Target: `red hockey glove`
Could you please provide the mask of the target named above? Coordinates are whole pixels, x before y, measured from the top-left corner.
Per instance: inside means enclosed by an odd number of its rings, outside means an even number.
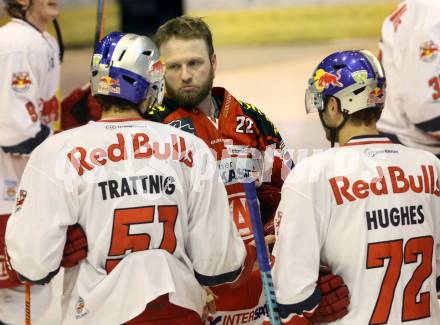
[[[280,189],[274,186],[266,184],[262,184],[257,190],[257,196],[260,204],[260,208],[262,223],[265,224],[272,220],[274,216],[278,206],[281,198],[281,194]]]
[[[9,216],[10,215],[0,215],[0,288],[12,288],[23,284],[19,281],[17,273],[13,270],[9,263],[8,255],[7,254],[5,244],[5,234],[6,226]]]
[[[84,232],[82,228],[79,224],[74,224],[76,225],[69,226],[67,232],[66,237],[66,244],[65,244],[61,266],[68,268],[72,267],[78,264],[82,259],[86,258],[87,254],[88,246],[86,237]]]
[[[62,101],[61,106],[62,115],[61,120],[61,126],[63,130],[69,129],[86,124],[91,120],[99,120],[101,117],[101,107],[91,94],[90,84],[87,84],[81,88],[78,88],[74,90]]]
[[[345,316],[348,312],[348,307],[350,303],[349,296],[349,291],[343,280],[340,276],[333,274],[329,268],[325,266],[321,266],[320,272],[318,280],[318,285],[322,295],[321,300],[311,319],[314,323],[327,322],[332,322]]]

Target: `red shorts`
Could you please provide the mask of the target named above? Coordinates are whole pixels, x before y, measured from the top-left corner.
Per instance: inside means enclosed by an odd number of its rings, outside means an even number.
[[[10,288],[18,286],[23,284],[18,280],[16,273],[14,271],[8,270],[6,263],[5,248],[5,237],[6,225],[10,215],[0,215],[0,288]]]
[[[135,318],[124,324],[125,325],[194,325],[201,325],[203,324],[199,315],[195,311],[175,305],[169,302],[168,294],[165,294],[150,302],[142,313]]]

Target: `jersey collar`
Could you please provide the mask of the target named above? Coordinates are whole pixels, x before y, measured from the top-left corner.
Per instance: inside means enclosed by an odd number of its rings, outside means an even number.
[[[342,146],[366,145],[367,144],[393,144],[393,143],[388,137],[381,135],[364,135],[362,136],[357,136],[353,137],[345,144]]]
[[[145,121],[145,119],[141,118],[117,118],[113,119],[103,119],[95,121],[97,122],[102,122],[107,123],[116,122],[120,122],[137,121]]]

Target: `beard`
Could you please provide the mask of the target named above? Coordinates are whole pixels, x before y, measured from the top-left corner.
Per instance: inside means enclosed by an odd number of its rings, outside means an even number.
[[[179,106],[188,109],[194,108],[206,98],[210,94],[213,84],[214,76],[214,72],[212,66],[211,67],[208,78],[200,87],[197,91],[189,92],[182,92],[178,90],[173,88],[168,84],[165,79],[165,85],[166,89],[167,97],[177,102]]]

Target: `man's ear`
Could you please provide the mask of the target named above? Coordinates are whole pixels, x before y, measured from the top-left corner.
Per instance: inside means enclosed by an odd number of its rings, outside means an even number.
[[[327,109],[333,114],[342,113],[340,108],[338,100],[334,97],[330,97],[328,100],[327,105]]]
[[[30,5],[30,1],[28,0],[16,0],[16,2],[22,6],[24,10],[27,10],[28,9]]]
[[[214,74],[217,68],[217,58],[215,53],[214,53],[211,58],[211,63],[213,70]]]

